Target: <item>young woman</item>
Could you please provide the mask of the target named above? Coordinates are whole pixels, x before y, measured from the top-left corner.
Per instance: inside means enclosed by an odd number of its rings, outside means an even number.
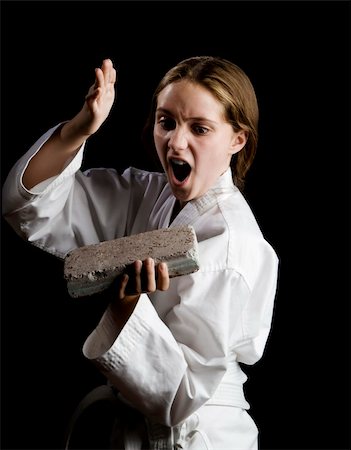
[[[148,172],[130,167],[121,174],[113,169],[90,169],[83,173],[80,169],[86,141],[96,132],[107,118],[115,99],[116,71],[108,58],[95,72],[95,84],[90,88],[81,111],[69,121],[55,126],[43,135],[13,167],[3,187],[3,214],[18,234],[40,248],[62,258],[73,248],[150,230],[188,224],[194,227],[199,244],[200,271],[169,280],[166,263],[156,266],[151,258],[134,263],[136,295],[126,295],[126,288],[131,281],[126,273],[117,283],[114,296],[100,321],[85,342],[83,352],[106,377],[118,403],[115,428],[111,436],[111,446],[118,448],[245,450],[258,448],[258,429],[248,413],[249,405],[243,393],[243,385],[247,378],[239,363],[253,364],[261,358],[270,330],[277,283],[278,259],[272,247],[264,238],[250,208],[241,193],[246,175],[254,157],[257,144],[258,107],[254,89],[246,74],[234,63],[218,57],[205,56],[186,59],[168,71],[155,91],[145,132],[146,142],[153,144],[165,173]],[[141,272],[143,265],[148,276],[141,293]]]

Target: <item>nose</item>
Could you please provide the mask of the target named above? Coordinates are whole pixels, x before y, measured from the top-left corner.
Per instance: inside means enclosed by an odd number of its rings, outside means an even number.
[[[169,148],[170,148],[177,151],[180,150],[184,150],[186,149],[188,145],[188,141],[187,132],[185,128],[180,126],[177,126],[176,128],[171,131],[169,141]]]

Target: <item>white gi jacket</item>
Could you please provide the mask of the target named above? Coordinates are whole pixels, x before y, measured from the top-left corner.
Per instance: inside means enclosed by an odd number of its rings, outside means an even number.
[[[19,235],[33,244],[61,258],[76,247],[159,228],[189,224],[194,227],[199,244],[200,270],[193,274],[171,279],[169,290],[148,295],[142,294],[134,312],[121,330],[117,330],[107,309],[96,328],[87,339],[83,348],[84,355],[93,361],[119,393],[119,397],[144,415],[149,430],[150,448],[157,449],[185,448],[193,450],[245,450],[258,448],[258,434],[256,426],[246,410],[250,408],[243,394],[243,383],[248,379],[238,363],[253,364],[262,356],[270,329],[277,281],[278,259],[270,244],[265,240],[245,199],[233,183],[230,168],[205,195],[186,204],[171,224],[170,219],[175,200],[164,174],[152,173],[132,168],[119,175],[115,170],[101,168],[80,172],[84,145],[58,176],[41,183],[30,191],[24,188],[21,177],[28,162],[54,130],[55,126],[42,136],[13,167],[3,187],[3,215]],[[140,438],[135,431],[125,433],[124,444],[127,449],[141,448]]]

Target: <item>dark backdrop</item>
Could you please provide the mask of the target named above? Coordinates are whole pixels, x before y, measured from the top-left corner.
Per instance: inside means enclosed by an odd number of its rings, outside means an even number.
[[[212,1],[144,2],[17,2],[1,1],[1,163],[2,183],[13,163],[47,129],[77,112],[94,77],[94,68],[106,57],[112,58],[119,70],[116,105],[109,120],[89,143],[83,166],[108,166],[122,169],[129,164],[153,169],[153,163],[141,149],[139,136],[154,88],[162,74],[180,59],[197,54],[216,54],[237,62],[250,76],[256,88],[261,114],[259,150],[248,180],[246,194],[264,234],[277,251],[281,261],[279,286],[272,330],[263,360],[245,369],[249,377],[246,390],[252,414],[260,430],[262,449],[344,449],[349,448],[349,260],[349,156],[350,3],[341,1],[261,2]],[[1,262],[1,442],[3,449],[52,449],[61,447],[63,431],[75,405],[88,390],[105,380],[82,356],[81,347],[98,319],[102,308],[95,299],[76,301],[67,296],[61,262],[23,242],[2,219]]]

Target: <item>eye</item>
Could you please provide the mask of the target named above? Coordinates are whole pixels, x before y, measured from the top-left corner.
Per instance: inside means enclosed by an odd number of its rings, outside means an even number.
[[[164,117],[160,119],[159,118],[158,122],[163,129],[167,131],[169,131],[175,129],[176,125],[175,120],[174,120],[170,118],[164,118]]]
[[[193,128],[194,132],[199,135],[204,135],[208,133],[209,131],[210,130],[206,127],[199,125],[194,124],[192,128]]]

